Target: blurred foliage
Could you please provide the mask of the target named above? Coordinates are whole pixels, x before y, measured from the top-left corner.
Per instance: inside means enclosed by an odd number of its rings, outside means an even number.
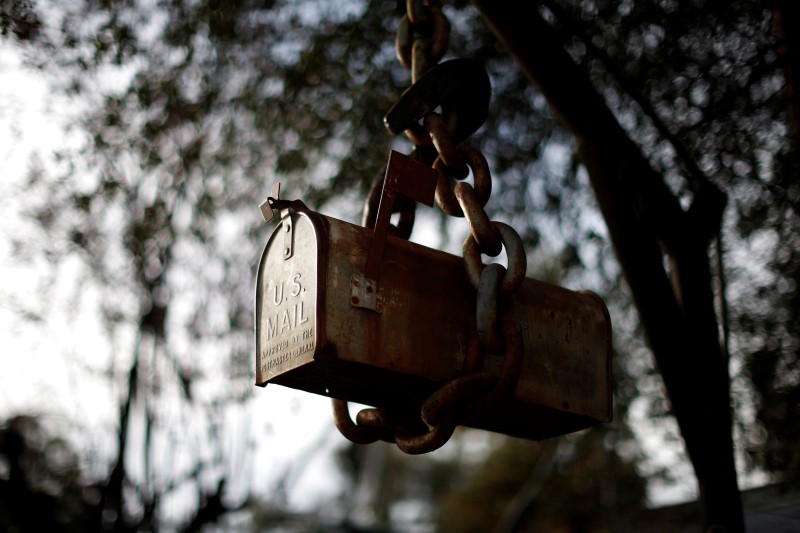
[[[372,0],[273,2],[90,0],[68,3],[2,1],[0,28],[52,82],[55,94],[70,96],[71,131],[83,140],[81,148],[56,154],[48,166],[33,166],[19,198],[30,217],[30,232],[13,243],[20,259],[41,254],[57,268],[68,256],[82,258],[87,282],[99,289],[104,324],[114,339],[133,329],[135,340],[115,351],[109,373],[122,397],[119,450],[122,457],[129,413],[138,405],[146,406],[146,434],[190,450],[197,436],[181,437],[175,432],[198,405],[209,421],[208,436],[218,443],[224,405],[251,395],[252,268],[268,231],[259,220],[257,206],[279,178],[288,196],[355,220],[372,178],[380,171],[390,146],[408,152],[410,144],[385,134],[381,118],[409,82],[409,74],[394,60],[394,33],[400,16],[394,2]],[[799,361],[800,184],[786,119],[785,85],[768,3],[751,0],[622,0],[542,0],[541,9],[633,139],[685,206],[701,180],[709,179],[729,195],[723,232],[724,272],[727,289],[734,403],[738,409],[739,435],[753,467],[764,468],[776,477],[796,479],[800,468],[800,365]],[[622,412],[639,393],[649,397],[651,414],[666,414],[663,398],[583,170],[566,133],[472,8],[460,0],[443,7],[453,26],[449,57],[472,57],[482,62],[492,78],[493,98],[487,124],[471,141],[488,156],[495,180],[489,214],[514,225],[524,238],[533,269],[551,269],[567,286],[592,288],[606,297],[614,317],[618,349],[617,393]],[[189,474],[136,478],[117,457],[114,471],[139,489],[133,497],[146,507],[158,505],[152,494],[167,492],[211,466],[199,460]],[[641,502],[631,465],[610,452],[605,457],[632,486],[625,505]],[[512,454],[526,473],[547,446],[532,446],[530,456],[512,453],[515,443],[491,460]],[[529,517],[541,524],[564,524],[538,510]],[[565,487],[580,480],[566,473],[552,484]],[[167,407],[175,399],[188,410],[180,414]],[[590,442],[572,461],[591,456]],[[505,490],[508,497],[523,480],[517,479]],[[496,481],[476,479],[475,487]]]
[[[35,416],[16,416],[0,423],[0,527],[5,531],[25,532],[30,531],[73,532],[89,531],[97,527],[99,493],[96,488],[86,486],[79,467],[78,455],[68,442],[48,431]]]
[[[534,442],[471,430],[460,430],[448,445],[448,452],[414,457],[403,454],[392,446],[381,443],[368,446],[349,445],[341,450],[338,460],[350,479],[340,504],[352,527],[392,531],[434,530],[443,532],[580,531],[623,531],[631,529],[645,508],[647,480],[640,472],[641,453],[624,422],[616,422],[556,439]],[[490,453],[474,451],[476,447],[488,449]]]
[[[5,37],[12,37],[17,40],[22,41],[34,40],[38,38],[42,22],[34,8],[33,2],[25,0],[2,0],[0,3],[0,36]]]
[[[614,449],[616,442],[613,433],[597,430],[540,443],[511,439],[494,451],[470,482],[445,496],[439,518],[439,530],[444,532],[581,531],[622,531],[630,529],[633,517],[645,506],[645,482],[637,470],[634,458],[624,459]]]

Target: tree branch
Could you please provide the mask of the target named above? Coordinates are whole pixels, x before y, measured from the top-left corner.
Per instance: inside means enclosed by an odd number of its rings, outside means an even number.
[[[787,109],[797,156],[796,161],[800,162],[800,34],[797,30],[795,25],[800,15],[800,5],[795,1],[777,0],[774,8],[775,30],[779,39],[778,50],[783,60],[786,80],[786,87]]]
[[[609,55],[605,51],[594,44],[584,25],[573,17],[554,0],[543,0],[542,2],[565,26],[574,35],[579,38],[591,55],[598,59],[604,66],[607,72],[615,79],[622,91],[630,96],[639,106],[644,114],[649,118],[660,135],[672,145],[678,159],[683,165],[687,173],[687,178],[694,189],[710,185],[707,177],[699,167],[684,143],[673,133],[662,119],[650,101],[644,97],[634,81],[630,79]]]

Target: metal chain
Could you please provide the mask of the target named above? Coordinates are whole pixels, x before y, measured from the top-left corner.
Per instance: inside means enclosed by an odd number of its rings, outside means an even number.
[[[361,410],[353,423],[345,400],[333,400],[334,420],[341,433],[351,441],[364,444],[380,440],[396,443],[401,450],[410,454],[427,453],[440,447],[449,440],[458,424],[468,423],[471,418],[489,409],[496,409],[514,393],[522,365],[524,350],[522,336],[514,317],[504,310],[506,300],[524,282],[527,264],[523,243],[517,232],[506,224],[491,221],[483,208],[489,200],[492,188],[491,174],[486,159],[480,151],[458,143],[453,139],[454,124],[446,124],[441,115],[432,112],[403,132],[414,143],[416,157],[430,164],[439,174],[435,201],[447,215],[466,218],[470,233],[463,245],[465,270],[470,283],[476,290],[476,316],[477,332],[469,346],[461,375],[441,387],[426,399],[419,414],[373,408]],[[411,71],[412,84],[439,62],[447,50],[450,28],[448,21],[435,1],[407,0],[407,12],[400,22],[396,36],[396,51],[399,62]],[[382,184],[377,179],[371,190],[364,212],[364,225],[373,228]],[[400,207],[401,221],[393,233],[408,239],[414,222],[414,202]],[[501,375],[498,379],[482,369],[485,353],[502,354],[504,359]],[[505,248],[509,268],[497,263],[483,265],[480,254],[496,257]],[[462,181],[469,176],[471,170],[474,186]],[[453,188],[453,180],[459,181]]]

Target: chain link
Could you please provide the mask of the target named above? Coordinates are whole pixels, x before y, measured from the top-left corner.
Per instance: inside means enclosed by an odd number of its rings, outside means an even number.
[[[409,0],[407,4],[408,12],[402,19],[398,27],[395,44],[397,58],[402,65],[412,72],[412,85],[428,70],[439,62],[446,52],[448,47],[450,30],[450,24],[438,6],[426,5],[419,1]]]
[[[500,238],[498,230],[492,226],[490,219],[482,207],[475,191],[471,186],[465,183],[460,183],[456,185],[454,192],[456,199],[464,214],[470,230],[470,234],[477,244],[479,249],[485,254],[492,257],[496,257],[502,251],[502,242]]]
[[[462,145],[457,148],[463,154],[467,166],[472,170],[476,197],[481,210],[487,203],[491,194],[492,186],[491,174],[485,157],[476,149]],[[447,215],[455,217],[464,217],[464,213],[454,193],[451,178],[447,173],[448,169],[440,153],[432,166],[439,174],[435,197],[438,205]]]
[[[464,151],[459,149],[449,132],[441,115],[437,113],[429,113],[423,120],[423,125],[428,132],[431,143],[436,150],[439,157],[445,165],[448,173],[457,179],[461,180],[467,177],[469,172]]]
[[[507,297],[520,287],[525,278],[527,263],[523,243],[516,231],[506,224],[490,220],[484,209],[491,195],[492,181],[488,163],[480,151],[457,142],[453,135],[462,119],[456,112],[443,116],[430,111],[418,122],[403,131],[415,146],[414,156],[439,171],[435,197],[438,205],[449,216],[466,218],[470,231],[463,248],[465,270],[470,283],[476,290],[476,316],[477,332],[469,343],[461,375],[441,386],[424,401],[419,414],[411,414],[393,409],[368,408],[360,411],[353,423],[345,400],[333,400],[334,420],[341,433],[351,441],[362,444],[382,440],[395,443],[402,451],[411,454],[427,453],[445,445],[457,426],[488,410],[500,408],[515,391],[522,366],[524,349],[522,336],[514,316],[502,310]],[[395,44],[398,61],[411,71],[412,85],[441,60],[447,50],[451,25],[434,0],[406,0],[407,12],[398,25]],[[383,181],[379,178],[374,181],[364,212],[363,225],[374,228]],[[400,205],[401,220],[392,233],[408,239],[414,222],[414,201],[408,206]],[[485,353],[503,356],[503,365],[499,379],[482,368]],[[480,254],[496,257],[505,248],[509,268],[497,263],[483,265]],[[471,169],[474,186],[462,181],[468,177]],[[453,188],[452,180],[460,180]]]
[[[503,335],[506,348],[503,354],[503,365],[500,378],[492,389],[484,396],[480,398],[480,403],[472,405],[467,416],[476,417],[480,416],[485,412],[502,408],[503,404],[514,394],[522,369],[524,357],[524,344],[521,332],[515,320],[507,320],[503,326]]]
[[[363,409],[357,414],[356,423],[359,427],[365,427],[374,428],[379,431],[386,429],[390,430],[392,434],[390,442],[394,442],[397,435],[417,435],[427,432],[428,428],[422,422],[417,413],[405,414],[393,410],[374,408]]]
[[[492,221],[491,224],[498,232],[503,245],[506,250],[508,269],[502,280],[499,291],[505,296],[509,295],[520,287],[525,278],[527,266],[527,262],[523,244],[519,235],[513,228],[502,222]],[[473,287],[478,288],[481,275],[485,267],[481,259],[481,251],[476,240],[470,234],[465,240],[463,247],[463,254],[468,278]]]
[[[390,429],[378,429],[371,427],[358,426],[352,420],[349,413],[347,401],[340,399],[332,399],[333,412],[335,425],[342,435],[352,442],[359,444],[370,444],[382,439],[391,443],[392,433]]]
[[[476,319],[478,336],[482,346],[491,353],[499,353],[503,351],[504,345],[503,338],[500,334],[499,327],[499,293],[500,285],[506,273],[506,268],[496,262],[487,266],[482,272],[477,289]]]
[[[504,327],[505,344],[507,348],[503,356],[503,367],[499,380],[487,372],[476,369],[443,385],[422,404],[421,415],[424,422],[432,427],[427,433],[408,437],[395,434],[395,442],[402,451],[411,454],[427,453],[439,448],[448,441],[456,426],[488,410],[499,408],[515,390],[522,366],[523,356],[523,347],[522,336],[516,323],[507,323]],[[476,335],[470,344],[467,357],[479,360],[482,366],[483,350],[479,339]]]
[[[425,5],[424,0],[407,0],[406,5],[407,17],[413,26],[421,28],[426,28],[431,24],[431,19]]]

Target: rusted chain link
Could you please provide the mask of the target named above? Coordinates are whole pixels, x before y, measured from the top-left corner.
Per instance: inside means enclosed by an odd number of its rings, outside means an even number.
[[[454,190],[455,196],[466,218],[470,231],[472,237],[477,244],[480,251],[485,254],[494,257],[498,255],[502,249],[502,243],[500,239],[499,233],[496,228],[492,226],[490,219],[482,207],[475,191],[471,186],[465,183],[458,183]]]
[[[478,150],[461,145],[458,150],[463,153],[467,166],[473,171],[474,188],[481,210],[486,204],[491,194],[492,184],[490,171],[485,157]],[[450,178],[446,172],[447,168],[440,153],[432,166],[439,174],[435,197],[438,205],[447,215],[455,217],[463,217],[464,213],[455,196]]]
[[[501,222],[493,221],[492,225],[498,232],[506,252],[508,263],[508,269],[501,283],[500,290],[503,295],[509,295],[521,285],[525,278],[527,266],[527,261],[522,241],[519,235],[513,228]],[[467,275],[471,284],[477,289],[480,281],[481,274],[485,267],[481,260],[481,253],[473,236],[469,235],[465,240],[463,247],[463,253]]]
[[[520,374],[523,357],[523,348],[522,337],[516,324],[509,324],[504,328],[506,351],[503,355],[504,360],[503,369],[499,380],[485,371],[475,371],[448,382],[430,396],[423,404],[421,412],[422,419],[433,428],[425,434],[411,436],[395,435],[395,442],[402,451],[411,454],[427,453],[440,447],[450,439],[457,423],[466,421],[470,416],[488,409],[494,409],[514,391]],[[472,354],[478,354],[477,358],[482,360],[482,349],[476,336],[471,343],[468,352]]]
[[[495,408],[511,394],[516,387],[523,359],[523,348],[522,337],[516,324],[512,323],[504,327],[506,351],[503,355],[504,360],[503,369],[499,380],[485,371],[473,371],[447,383],[434,392],[422,405],[421,414],[422,420],[432,428],[425,434],[409,436],[395,433],[395,442],[400,449],[406,453],[413,454],[427,453],[439,448],[449,440],[458,424],[469,418],[471,410],[474,413],[490,408]],[[470,344],[467,357],[482,359],[483,350],[477,335]]]
[[[413,26],[420,28],[427,28],[431,22],[431,17],[430,17],[423,0],[407,0],[406,5],[407,17]]]
[[[449,22],[438,6],[428,5],[419,6],[421,2],[409,0],[408,5],[408,12],[401,21],[398,27],[395,44],[397,58],[403,66],[411,70],[413,84],[418,79],[441,59],[447,51],[449,41],[450,27]]]
[[[427,426],[420,421],[418,413],[414,413],[410,415],[403,415],[396,411],[376,408],[370,408],[368,409],[363,409],[357,414],[356,421],[357,426],[362,427],[374,428],[380,431],[387,429],[391,431],[391,436],[389,442],[394,442],[396,434],[411,435],[416,435],[424,433],[428,430]]]
[[[442,117],[437,113],[430,113],[423,120],[423,124],[425,128],[429,133],[429,137],[439,156],[438,156],[447,167],[447,172],[457,179],[461,180],[468,176],[469,170],[464,151],[459,149],[449,132]]]
[[[499,325],[500,320],[499,311],[499,293],[500,285],[506,273],[506,268],[496,262],[487,266],[482,272],[477,289],[476,319],[478,336],[483,347],[489,352],[498,353],[503,350],[503,338],[500,334]]]
[[[386,440],[391,442],[392,435],[391,430],[387,429],[380,430],[373,427],[365,427],[356,425],[352,420],[349,413],[347,401],[340,399],[332,399],[333,412],[335,425],[342,435],[352,442],[359,444],[369,444],[381,440]]]
[[[500,378],[492,390],[480,398],[480,403],[473,404],[467,412],[464,422],[468,422],[470,417],[478,417],[485,412],[498,409],[514,394],[522,369],[524,354],[524,342],[517,322],[509,318],[503,326],[504,339],[506,347],[503,356],[503,366]]]

